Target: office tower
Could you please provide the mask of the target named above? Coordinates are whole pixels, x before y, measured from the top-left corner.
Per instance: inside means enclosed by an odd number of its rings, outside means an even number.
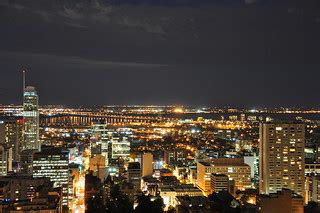
[[[132,162],[128,164],[128,182],[132,183],[134,186],[135,190],[141,190],[141,172],[140,163],[138,162]]]
[[[153,157],[152,153],[144,153],[142,156],[141,162],[142,166],[142,177],[149,176],[153,175]]]
[[[6,118],[0,121],[0,143],[4,143],[7,147],[11,147],[12,149],[12,157],[15,162],[19,161],[19,154],[21,149],[21,145],[23,141],[23,121],[22,119],[10,118]]]
[[[62,205],[66,207],[68,204],[68,187],[69,179],[68,181],[69,175],[69,152],[66,150],[61,149],[63,148],[59,148],[49,147],[51,148],[46,148],[39,152],[34,153],[33,158],[33,177],[48,177],[53,183],[53,187],[62,187],[63,201]]]
[[[250,178],[251,174],[250,166],[244,163],[244,158],[216,158],[218,159],[213,159],[208,162],[197,162],[197,184],[200,189],[204,192],[204,194],[208,195],[212,193],[211,186],[211,173],[218,174],[224,174],[228,176],[229,180],[234,180],[236,190],[244,190],[251,187],[251,182]]]
[[[106,124],[96,123],[92,125],[91,134],[92,135],[91,140],[91,144],[90,142],[91,148],[91,155],[100,154],[105,157],[105,166],[108,166],[109,162],[108,160],[109,158],[108,156],[109,146],[111,146],[110,141],[110,137],[112,136],[112,132],[106,128]]]
[[[130,142],[127,137],[117,134],[113,134],[113,135],[111,139],[111,158],[116,160],[117,159],[127,160],[130,154]]]
[[[22,145],[22,150],[30,149],[39,150],[40,152],[41,144],[40,146],[39,135],[39,121],[38,100],[38,96],[36,91],[34,87],[30,86],[26,87],[24,91],[23,103],[23,107],[24,129],[24,141]]]
[[[223,174],[211,174],[211,188],[212,192],[216,192],[217,193],[224,190],[224,191],[228,191],[229,189],[229,177],[227,175]]]
[[[304,186],[305,182],[304,178],[305,166],[304,152],[305,142],[305,125],[300,123],[269,122],[271,123],[264,123],[260,124],[260,147],[259,168],[260,180],[259,185],[260,193],[263,194],[275,193],[282,190],[284,188],[290,189],[294,192],[304,197]]]

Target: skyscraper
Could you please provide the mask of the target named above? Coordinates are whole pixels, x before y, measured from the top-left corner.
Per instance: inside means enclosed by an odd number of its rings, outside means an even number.
[[[29,86],[24,89],[23,106],[24,128],[24,141],[22,146],[22,150],[31,149],[38,150],[40,151],[41,146],[39,140],[39,121],[38,100],[38,96],[36,91],[34,87]]]
[[[260,157],[259,155],[260,171],[260,193],[263,194],[275,193],[282,190],[284,188],[290,189],[299,195],[304,196],[304,172],[305,162],[304,158],[305,136],[305,125],[301,123],[279,122],[271,122],[260,124]]]

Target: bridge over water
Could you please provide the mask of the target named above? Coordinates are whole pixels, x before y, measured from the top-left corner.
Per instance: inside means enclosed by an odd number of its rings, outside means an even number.
[[[44,115],[40,116],[40,126],[52,127],[57,126],[77,126],[81,127],[90,126],[94,122],[101,122],[109,124],[114,124],[123,125],[135,123],[148,124],[155,123],[159,123],[169,121],[174,121],[174,118],[165,118],[158,116],[154,116],[132,115],[111,114],[93,113],[83,113],[73,114],[68,114]]]

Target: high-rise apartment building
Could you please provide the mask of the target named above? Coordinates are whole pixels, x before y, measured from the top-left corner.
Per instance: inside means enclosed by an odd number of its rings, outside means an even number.
[[[285,188],[289,189],[298,194],[304,197],[304,186],[305,182],[304,178],[305,164],[304,152],[305,142],[305,125],[301,123],[279,122],[269,122],[260,124],[260,145],[259,168],[260,184],[259,188],[261,194],[266,194],[275,193]]]
[[[38,96],[37,92],[34,87],[30,86],[26,87],[24,91],[23,103],[23,107],[24,129],[24,140],[22,146],[22,150],[30,149],[31,150],[39,150],[40,152],[41,147],[39,139],[39,119],[38,100]]]

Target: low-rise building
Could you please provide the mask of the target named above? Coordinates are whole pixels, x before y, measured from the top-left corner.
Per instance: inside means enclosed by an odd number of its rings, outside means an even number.
[[[303,197],[292,192],[291,190],[287,189],[283,189],[282,191],[275,193],[271,193],[268,195],[260,195],[258,199],[258,204],[260,208],[260,212],[262,213],[279,212],[302,213],[304,212],[304,202]]]
[[[34,178],[31,176],[18,175],[14,175],[12,176],[8,176],[0,177],[0,199],[2,200],[6,199],[13,200],[30,200],[36,197],[37,195],[37,191],[39,187],[46,187],[51,189],[53,186],[49,178]]]
[[[208,198],[204,196],[193,196],[195,197],[187,196],[177,196],[176,198],[177,208],[176,206],[177,212],[187,212],[191,213],[196,212],[205,212],[210,209],[210,202]]]
[[[244,158],[216,158],[218,159],[213,159],[208,162],[197,162],[197,184],[200,189],[207,195],[212,194],[211,185],[211,173],[218,174],[224,174],[228,176],[229,180],[234,180],[236,190],[244,190],[251,187],[251,173],[250,166],[244,163]]]
[[[176,197],[179,196],[185,196],[187,195],[192,197],[195,196],[203,196],[203,195],[202,191],[198,188],[191,184],[182,184],[184,185],[179,185],[171,187],[161,187],[159,188],[160,196],[161,196],[166,207],[173,206],[174,208],[177,204],[176,201]]]
[[[314,174],[320,174],[320,163],[306,163],[305,166],[305,175]]]
[[[228,191],[229,189],[229,177],[227,175],[223,174],[211,174],[211,191],[214,192],[219,192],[223,190]]]

